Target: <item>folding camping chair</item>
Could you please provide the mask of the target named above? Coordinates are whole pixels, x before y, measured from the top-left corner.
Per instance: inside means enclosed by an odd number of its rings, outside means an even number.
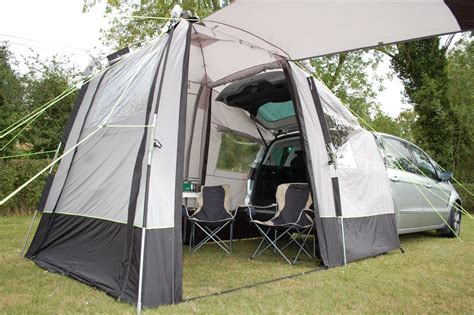
[[[289,264],[295,264],[302,252],[311,258],[314,258],[306,244],[307,240],[313,229],[314,223],[312,218],[314,214],[313,210],[309,209],[312,203],[312,200],[309,185],[304,183],[289,183],[278,185],[276,193],[277,211],[272,219],[263,222],[252,219],[252,212],[256,210],[252,206],[248,206],[249,210],[250,222],[255,224],[256,227],[261,234],[263,238],[255,251],[251,257],[252,259],[256,258],[270,248],[275,252],[279,253]],[[299,250],[292,262],[282,251],[293,243],[296,244]],[[278,241],[283,240],[285,236],[289,236],[287,243],[283,247],[278,247]],[[298,234],[298,238],[293,237],[294,232]],[[263,247],[266,242],[267,246]],[[271,237],[272,231],[274,232]]]
[[[197,200],[197,208],[191,215],[186,207],[187,217],[191,224],[191,233],[189,243],[189,249],[191,254],[201,248],[204,244],[210,240],[214,241],[218,245],[230,255],[232,251],[233,235],[233,227],[235,216],[237,212],[232,213],[230,209],[230,190],[228,185],[222,185],[220,186],[206,186],[202,187],[201,193]],[[227,226],[230,226],[230,240],[228,246],[217,234]],[[206,236],[196,245],[194,244],[195,240],[195,230],[196,226],[205,233]]]

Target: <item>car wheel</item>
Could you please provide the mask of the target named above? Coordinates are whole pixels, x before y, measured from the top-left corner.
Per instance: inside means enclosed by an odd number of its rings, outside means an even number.
[[[462,213],[457,209],[453,206],[451,210],[448,222],[449,226],[446,227],[441,230],[441,235],[452,238],[460,235],[461,229],[461,227]]]

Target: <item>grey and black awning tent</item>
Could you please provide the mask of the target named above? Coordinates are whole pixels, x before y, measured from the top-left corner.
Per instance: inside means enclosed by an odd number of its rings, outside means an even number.
[[[246,178],[215,168],[223,130],[231,130],[257,139],[273,137],[270,132],[252,120],[246,111],[216,101],[217,95],[230,83],[264,72],[283,71],[287,80],[295,110],[295,119],[302,139],[309,182],[314,200],[316,228],[323,263],[330,267],[386,252],[399,247],[394,211],[385,167],[372,134],[360,127],[357,120],[324,85],[298,66],[297,60],[390,43],[473,29],[474,9],[470,0],[308,1],[237,1],[202,21],[176,21],[168,32],[141,49],[129,53],[97,77],[82,87],[66,130],[65,152],[55,175],[49,178],[39,207],[43,214],[37,231],[26,255],[44,268],[65,274],[96,287],[121,300],[147,307],[179,302],[182,297],[181,209],[183,178],[194,178],[207,185],[227,184],[231,186],[233,207],[243,203]]]

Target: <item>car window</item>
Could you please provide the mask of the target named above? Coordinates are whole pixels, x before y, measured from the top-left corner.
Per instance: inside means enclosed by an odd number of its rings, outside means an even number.
[[[412,146],[412,152],[419,169],[418,172],[424,175],[433,179],[437,179],[436,169],[435,169],[430,160],[428,156],[423,152],[417,148]]]
[[[406,143],[400,141],[392,138],[383,137],[384,147],[386,155],[386,163],[388,168],[398,169],[403,170],[409,172],[416,173],[416,168],[408,147]]]
[[[289,166],[292,160],[296,158],[300,153],[301,149],[299,144],[293,143],[284,142],[280,144],[278,143],[273,146],[269,155],[267,159],[264,164],[266,165],[283,166]]]

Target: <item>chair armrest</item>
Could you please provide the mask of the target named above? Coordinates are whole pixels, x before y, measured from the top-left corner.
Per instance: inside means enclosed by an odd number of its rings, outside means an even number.
[[[189,210],[187,206],[183,204],[182,206],[185,208],[187,218],[191,218],[192,216],[189,212]],[[193,211],[193,214],[200,209],[198,207],[197,209]]]
[[[238,208],[232,209],[229,210],[232,216],[232,218],[236,219],[235,218],[238,212],[238,210],[240,207],[241,206],[236,207]]]
[[[314,215],[314,211],[311,209],[306,209],[306,208],[301,210],[299,215],[296,221],[295,222],[295,223],[299,222],[303,214],[312,215]],[[312,217],[308,219],[310,219],[314,224],[314,221]]]

